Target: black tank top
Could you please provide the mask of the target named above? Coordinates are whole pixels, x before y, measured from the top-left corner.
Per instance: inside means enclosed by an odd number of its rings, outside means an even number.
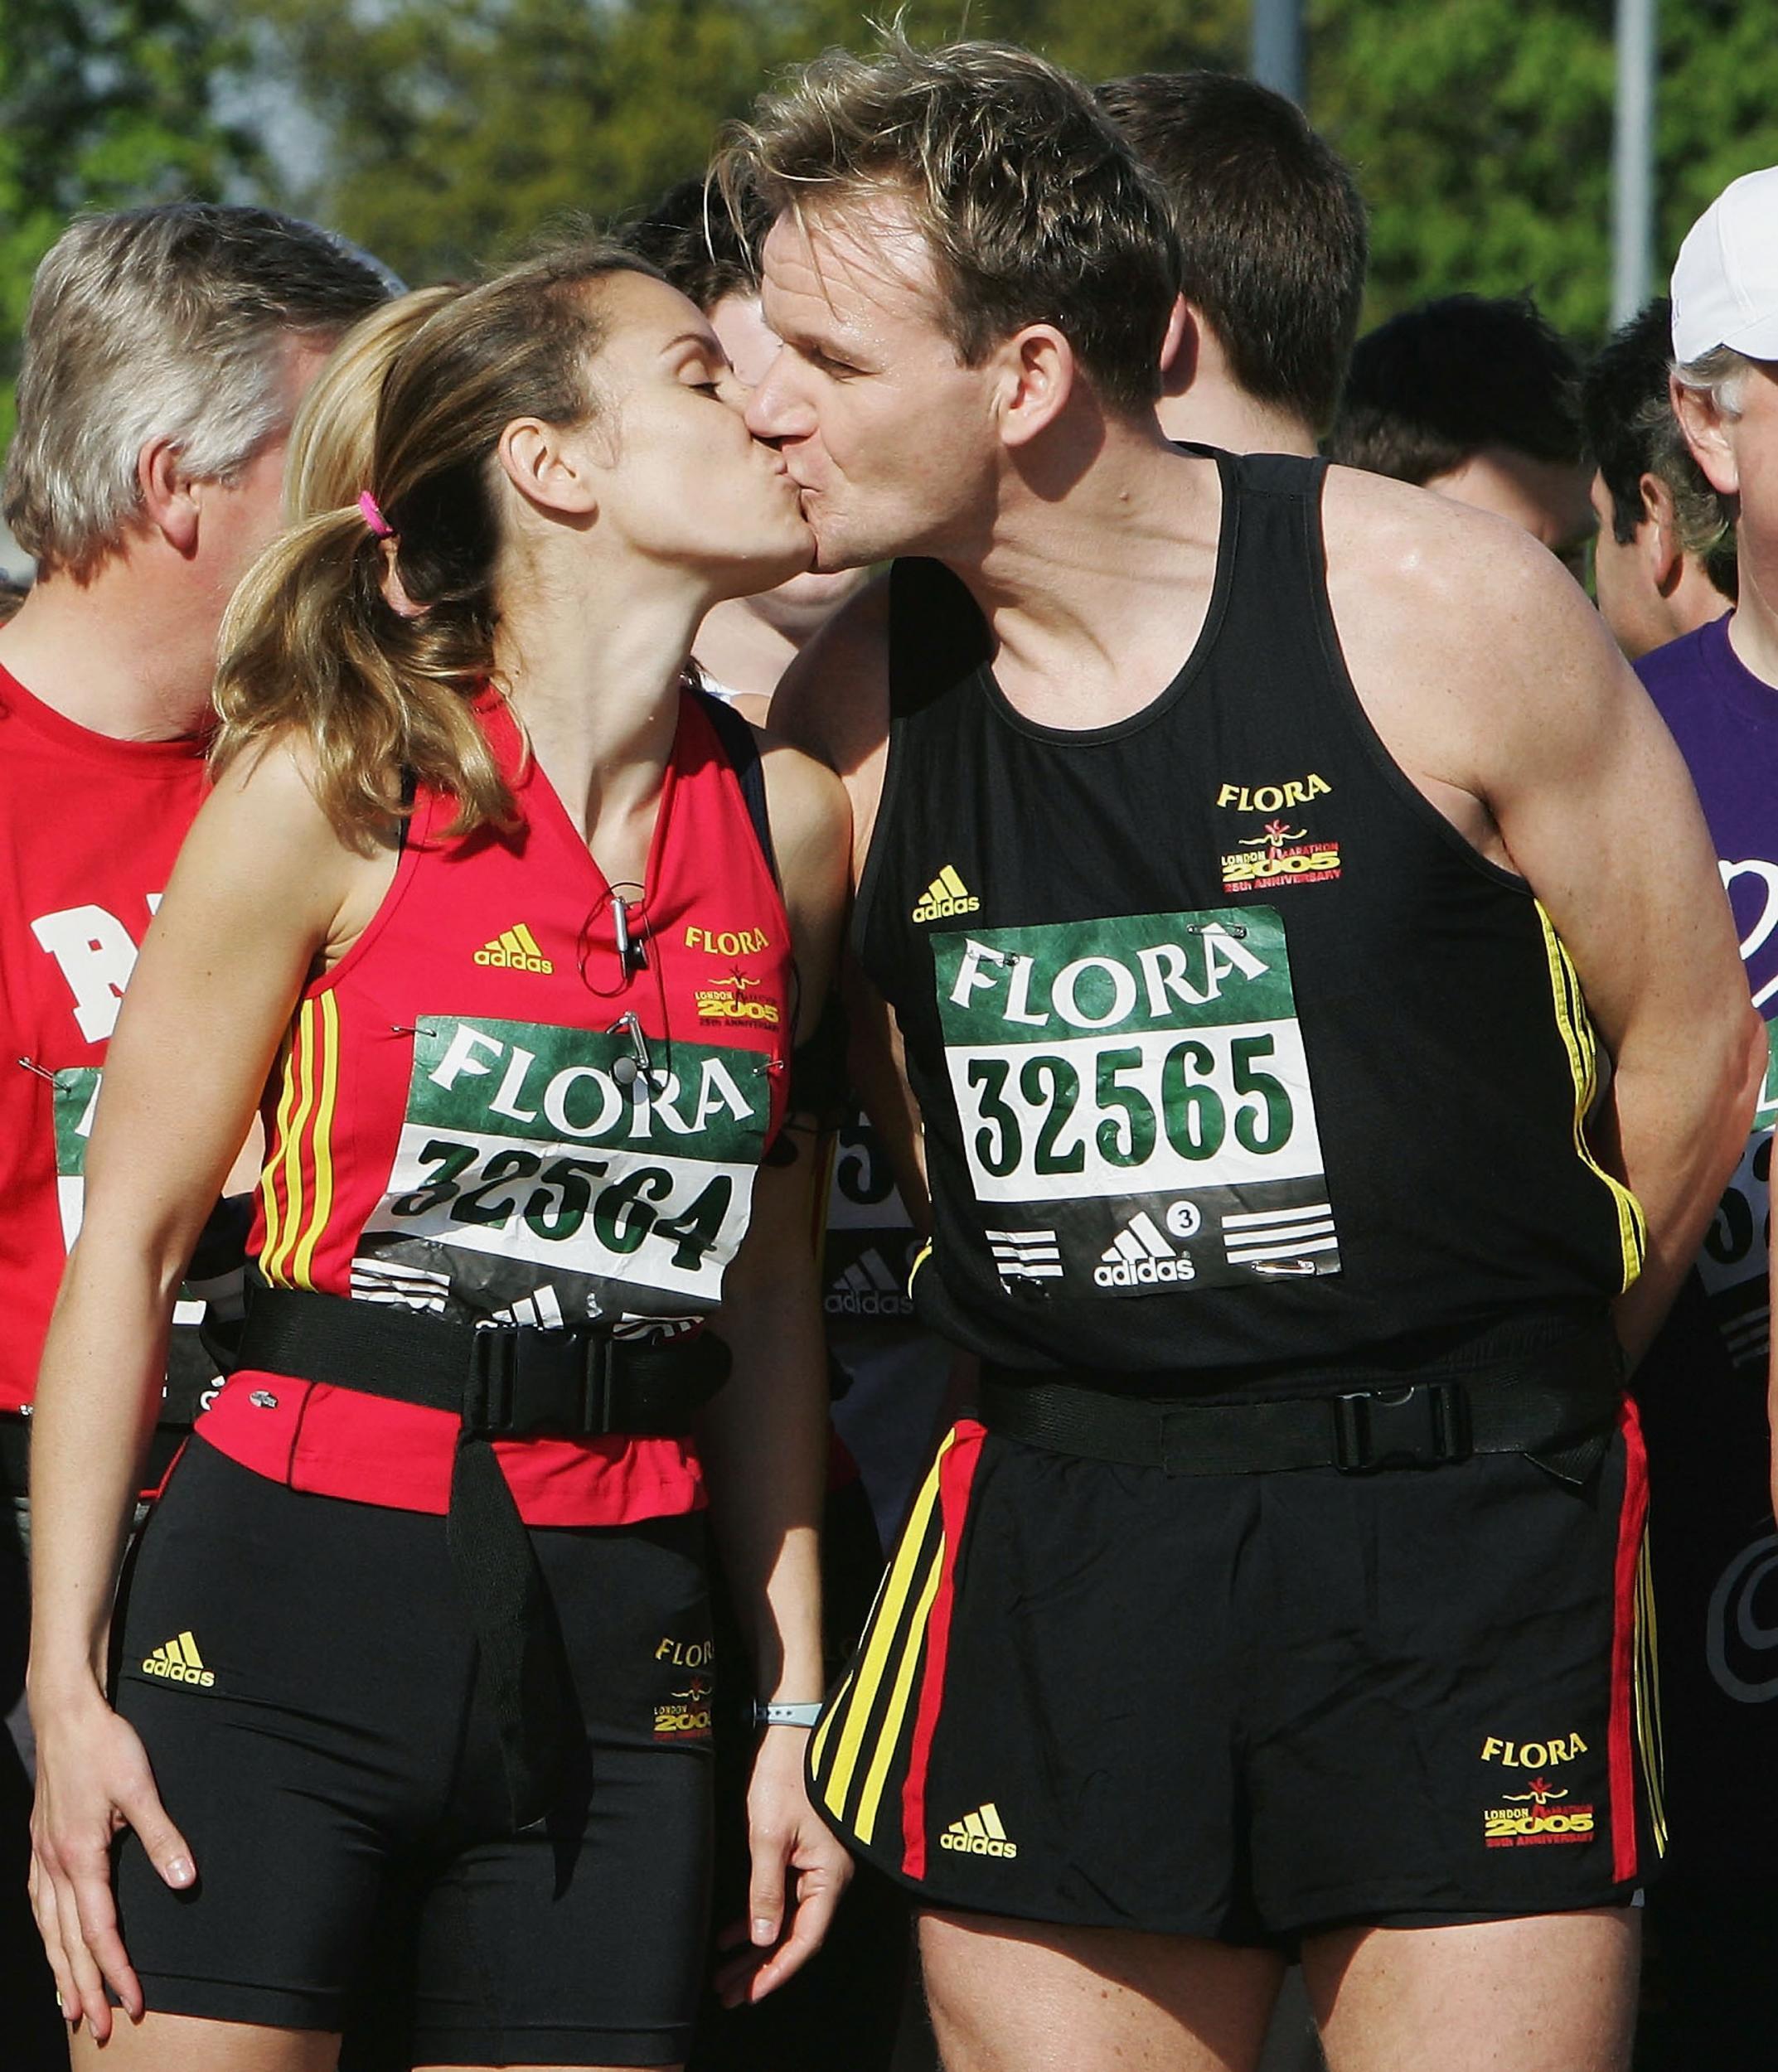
[[[961,583],[933,562],[901,562],[891,575],[891,729],[884,787],[853,923],[862,965],[895,1009],[925,1127],[936,1234],[913,1282],[921,1318],[966,1347],[1011,1368],[1089,1368],[1111,1386],[1185,1392],[1427,1358],[1538,1314],[1594,1324],[1639,1269],[1645,1232],[1635,1199],[1593,1160],[1583,1130],[1602,1064],[1572,964],[1526,884],[1481,858],[1397,767],[1369,724],[1344,666],[1326,598],[1319,462],[1218,456],[1223,504],[1214,593],[1198,643],[1164,693],[1136,715],[1102,729],[1059,732],[1020,717],[993,680],[986,626]]]

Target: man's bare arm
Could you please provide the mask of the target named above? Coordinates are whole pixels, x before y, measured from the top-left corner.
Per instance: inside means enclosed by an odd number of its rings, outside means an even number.
[[[1330,479],[1330,583],[1343,644],[1365,709],[1403,767],[1485,855],[1525,877],[1571,956],[1613,1069],[1608,1094],[1590,1130],[1596,1150],[1640,1199],[1649,1219],[1649,1253],[1640,1282],[1618,1305],[1619,1330],[1633,1359],[1658,1329],[1742,1149],[1765,1067],[1765,1032],[1751,1005],[1713,848],[1684,762],[1657,714],[1582,593],[1547,551],[1512,526],[1392,484],[1364,485],[1342,470]]]

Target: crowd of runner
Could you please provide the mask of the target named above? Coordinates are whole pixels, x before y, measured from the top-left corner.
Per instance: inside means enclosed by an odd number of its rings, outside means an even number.
[[[1663,296],[1584,364],[1528,299],[1448,296],[1358,336],[1368,252],[1360,184],[1288,100],[1232,76],[1146,74],[1092,89],[1012,46],[912,46],[894,34],[790,77],[651,210],[477,280],[409,288],[337,235],[261,208],[187,203],[77,219],[36,273],[0,506],[36,575],[0,598],[0,2063],[19,2072],[398,2072],[490,2066],[871,2072],[920,2061],[906,2011],[923,2005],[946,2072],[1250,2072],[1293,1964],[1330,2072],[1732,2072],[1769,2064],[1778,2021],[1778,1552],[1767,1427],[1769,1188],[1778,986],[1778,167],[1737,179],[1689,232]]]

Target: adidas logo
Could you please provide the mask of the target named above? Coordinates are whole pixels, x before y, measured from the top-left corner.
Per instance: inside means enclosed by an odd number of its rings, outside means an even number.
[[[980,900],[970,894],[955,869],[948,864],[942,870],[913,909],[912,919],[918,923],[976,912],[980,908]]]
[[[481,966],[517,970],[546,975],[553,971],[553,963],[545,956],[528,927],[521,923],[508,929],[474,952],[474,962]]]
[[[948,1826],[939,1837],[941,1847],[961,1853],[1010,1859],[1017,1856],[1017,1846],[1008,1838],[995,1805],[991,1802]]]
[[[214,1686],[216,1675],[204,1666],[191,1632],[187,1631],[156,1649],[142,1661],[142,1673],[172,1682],[206,1688]]]
[[[914,1313],[912,1301],[876,1248],[866,1251],[830,1285],[824,1299],[824,1308],[828,1314],[873,1317],[909,1317]]]
[[[524,1324],[549,1329],[561,1329],[566,1321],[555,1286],[545,1283],[530,1296],[515,1300],[511,1305],[489,1313],[488,1322],[494,1324]]]
[[[1159,1284],[1189,1281],[1195,1276],[1190,1257],[1176,1254],[1146,1210],[1132,1217],[1102,1256],[1102,1262],[1094,1269],[1094,1284],[1103,1288],[1146,1286]]]

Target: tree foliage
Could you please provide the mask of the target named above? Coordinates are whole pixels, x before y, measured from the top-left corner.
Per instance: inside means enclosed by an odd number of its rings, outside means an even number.
[[[244,128],[215,113],[216,92],[242,57],[242,48],[200,0],[0,0],[0,452],[10,436],[17,335],[35,265],[73,214],[82,208],[124,206],[187,195],[214,197],[261,176],[264,167],[257,147]]]
[[[0,443],[9,425],[9,352],[34,263],[73,210],[186,194],[251,193],[332,222],[415,280],[468,272],[569,213],[604,220],[633,209],[703,162],[715,133],[773,76],[831,43],[869,46],[868,0],[237,0],[225,17],[221,0],[0,0]],[[1308,0],[1310,114],[1354,163],[1373,214],[1373,320],[1430,293],[1533,289],[1555,319],[1585,341],[1604,328],[1609,282],[1613,0]],[[1658,270],[1664,274],[1686,225],[1730,177],[1778,158],[1778,45],[1761,11],[1737,0],[1666,0],[1662,16]],[[1093,80],[1135,70],[1243,63],[1250,0],[908,0],[905,25],[918,41],[968,33],[1028,42]],[[217,86],[246,73],[305,115],[315,148],[276,164],[217,109]]]

